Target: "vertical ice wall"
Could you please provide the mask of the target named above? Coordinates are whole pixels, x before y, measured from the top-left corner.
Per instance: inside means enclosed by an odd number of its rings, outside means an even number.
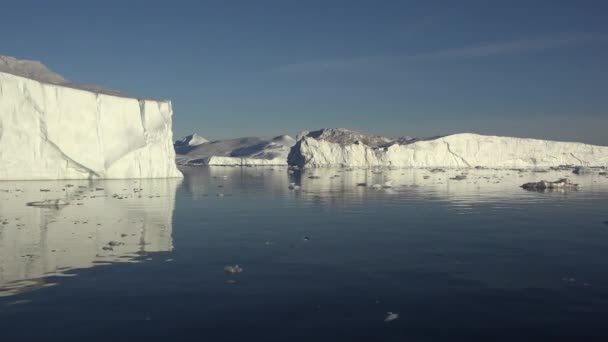
[[[0,71],[0,180],[127,178],[151,178],[182,177],[176,167],[172,133],[172,110],[170,101],[144,100],[83,89],[68,85],[57,85]]]

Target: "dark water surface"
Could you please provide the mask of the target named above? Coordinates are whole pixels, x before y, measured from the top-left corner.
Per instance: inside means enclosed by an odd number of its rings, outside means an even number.
[[[187,168],[184,180],[17,182],[0,182],[0,341],[384,341],[608,341],[608,177],[600,175],[577,176],[567,171],[546,173],[479,170],[469,171],[465,180],[449,179],[462,172],[432,173],[426,170],[363,171],[317,170],[291,174],[284,168]],[[577,191],[539,193],[522,190],[520,184],[541,179],[554,180],[566,176],[583,186]],[[63,199],[70,204],[41,208],[25,204],[46,199]],[[239,264],[243,270],[240,274],[225,274],[224,266]],[[396,320],[384,322],[388,312],[399,313]],[[287,189],[290,181],[302,186],[299,190]],[[392,180],[391,188],[371,188]]]

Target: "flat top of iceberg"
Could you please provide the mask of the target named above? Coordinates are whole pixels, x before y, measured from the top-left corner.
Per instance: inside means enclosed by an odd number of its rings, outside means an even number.
[[[397,138],[393,138],[368,134],[344,128],[323,128],[315,131],[305,131],[298,134],[298,141],[303,137],[312,138],[342,145],[343,146],[357,143],[361,143],[373,148],[386,147],[396,144],[409,144],[421,141],[430,141],[443,138],[454,139],[506,138],[511,139],[545,141],[549,142],[555,140],[549,140],[536,138],[514,137],[483,134],[464,132],[466,133],[456,133],[437,136],[414,138],[408,136]],[[560,141],[558,142],[574,143],[584,145],[588,144],[578,142]]]
[[[136,97],[126,94],[122,92],[96,85],[84,84],[80,84],[69,81],[59,74],[53,71],[39,61],[33,60],[24,60],[9,56],[0,55],[0,72],[30,79],[43,83],[72,88],[113,96],[164,101],[160,99]]]
[[[382,136],[372,135],[344,128],[324,128],[316,131],[305,131],[299,134],[297,140],[304,136],[339,144],[342,145],[348,145],[357,143],[361,143],[371,147],[385,147],[396,143],[403,144],[410,143],[416,140],[410,137],[391,138]]]

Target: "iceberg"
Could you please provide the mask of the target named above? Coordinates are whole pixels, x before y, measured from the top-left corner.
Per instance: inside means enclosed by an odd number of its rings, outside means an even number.
[[[283,135],[272,138],[256,137],[249,137],[200,143],[194,146],[190,145],[186,148],[185,145],[190,143],[195,135],[195,133],[175,143],[175,149],[177,153],[176,160],[177,164],[181,165],[196,166],[287,166],[287,157],[291,148],[296,143],[295,139],[287,135]]]
[[[422,139],[402,138],[394,139],[367,135],[344,129],[323,129],[315,132],[304,132],[300,134],[288,157],[289,165],[305,168],[332,167],[349,167],[440,168],[488,168],[499,169],[522,168],[526,169],[556,167],[564,165],[594,167],[608,167],[608,146],[599,146],[573,142],[563,142],[534,139],[492,136],[466,133]]]
[[[182,139],[175,142],[174,145],[176,153],[182,155],[187,153],[196,147],[202,144],[210,142],[207,139],[195,133],[187,136]]]
[[[0,180],[102,179],[158,178],[183,177],[175,165],[175,153],[172,142],[172,107],[170,101],[136,98],[111,90],[96,86],[74,84],[48,69],[41,62],[20,60],[0,55],[0,161]]]

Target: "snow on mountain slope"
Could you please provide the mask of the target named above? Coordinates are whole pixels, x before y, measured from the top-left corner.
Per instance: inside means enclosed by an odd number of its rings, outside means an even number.
[[[424,139],[393,139],[378,137],[367,137],[361,133],[340,129],[325,129],[315,132],[302,134],[290,153],[288,159],[289,164],[302,167],[371,167],[432,168],[436,167],[455,168],[485,167],[492,168],[533,168],[565,165],[608,166],[608,146],[597,146],[579,143],[548,141],[544,140],[489,136],[467,133]]]
[[[204,143],[189,149],[185,149],[181,146],[176,145],[177,157],[177,163],[181,165],[235,165],[239,166],[248,165],[287,165],[287,156],[291,148],[295,143],[295,139],[287,135],[283,135],[273,138],[248,137],[226,140],[222,140]],[[184,155],[178,152],[183,150],[188,150]]]
[[[2,56],[0,74],[0,161],[0,180],[72,179],[115,178],[149,178],[182,177],[175,164],[175,154],[172,143],[172,109],[170,101],[146,100],[82,89],[70,83],[38,62],[21,61]]]
[[[182,140],[175,141],[174,146],[177,153],[182,155],[187,153],[196,147],[202,144],[210,142],[207,139],[195,133],[187,136],[181,139]]]

